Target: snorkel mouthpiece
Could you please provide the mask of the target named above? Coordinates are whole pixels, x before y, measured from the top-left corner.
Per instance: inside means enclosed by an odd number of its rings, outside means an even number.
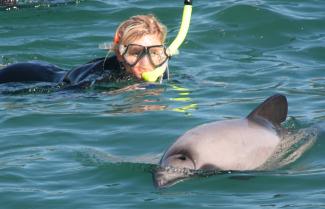
[[[191,17],[192,9],[192,0],[185,0],[184,2],[184,6],[182,20],[180,28],[178,33],[176,37],[169,47],[167,49],[168,54],[170,57],[174,55],[178,54],[178,49],[183,42],[184,41],[189,29]],[[163,76],[164,72],[166,71],[167,65],[163,65],[151,71],[145,72],[141,75],[143,80],[149,82],[156,82],[159,77]]]
[[[165,71],[167,66],[165,64],[151,71],[145,72],[141,74],[143,80],[149,82],[153,82],[157,81],[158,78],[163,75]]]

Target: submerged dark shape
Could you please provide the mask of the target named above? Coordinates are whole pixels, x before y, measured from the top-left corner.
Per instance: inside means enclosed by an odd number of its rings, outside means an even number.
[[[283,95],[277,94],[270,97],[253,110],[246,118],[234,120],[228,120],[204,124],[196,127],[188,131],[176,140],[167,150],[160,161],[160,167],[154,171],[153,176],[154,183],[158,188],[167,187],[193,175],[193,171],[201,170],[214,171],[225,171],[229,170],[236,171],[244,171],[265,169],[263,166],[274,153],[287,131],[280,124],[286,120],[288,109],[287,98]]]
[[[16,4],[16,0],[0,0],[0,6],[11,7],[11,6],[15,6]]]
[[[51,83],[55,86],[59,86],[62,88],[87,88],[92,86],[96,84],[114,82],[121,80],[128,80],[130,76],[126,74],[125,70],[121,69],[119,62],[117,60],[116,55],[108,58],[101,58],[95,59],[76,68],[72,69],[68,71],[60,68],[55,65],[45,62],[41,62],[37,61],[17,63],[9,65],[0,70],[0,84],[9,83],[30,83],[32,82],[36,83],[45,82]]]

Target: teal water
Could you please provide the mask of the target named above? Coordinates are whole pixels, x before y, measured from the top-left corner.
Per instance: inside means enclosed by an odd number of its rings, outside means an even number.
[[[217,1],[200,0],[194,2],[193,17],[187,40],[182,46],[180,55],[170,60],[171,81],[146,89],[142,88],[111,92],[104,88],[81,91],[71,91],[48,93],[34,93],[0,94],[0,198],[1,208],[11,209],[22,208],[154,208],[325,208],[325,134],[321,133],[313,147],[297,161],[283,169],[259,173],[239,174],[250,178],[239,178],[234,174],[213,176],[208,178],[197,178],[182,182],[166,190],[158,190],[153,187],[150,171],[166,148],[181,134],[197,125],[211,121],[244,117],[258,104],[274,93],[281,93],[287,96],[289,104],[289,118],[285,125],[295,130],[317,126],[324,130],[325,110],[325,1],[317,0],[282,1],[278,0],[262,1],[221,0]],[[5,65],[26,60],[43,60],[68,69],[98,57],[105,56],[105,52],[97,48],[98,44],[110,41],[118,24],[129,16],[144,13],[153,13],[169,27],[168,43],[173,40],[179,26],[183,1],[166,0],[162,1],[128,0],[122,1],[76,1],[46,2],[42,4],[23,2],[19,9],[0,9],[0,64]]]

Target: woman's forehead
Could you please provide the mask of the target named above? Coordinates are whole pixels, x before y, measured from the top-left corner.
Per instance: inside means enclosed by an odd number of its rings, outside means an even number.
[[[136,38],[130,39],[125,41],[124,45],[132,44],[136,44],[140,45],[145,46],[159,45],[163,44],[158,35],[151,34],[149,35],[147,34],[140,37],[141,38]]]

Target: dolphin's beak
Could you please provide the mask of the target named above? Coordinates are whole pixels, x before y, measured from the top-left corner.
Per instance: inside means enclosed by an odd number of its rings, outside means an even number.
[[[185,179],[191,176],[191,171],[188,169],[181,169],[169,167],[162,168],[164,167],[158,167],[153,173],[153,182],[156,188],[160,189],[169,187],[179,182],[180,181]]]
[[[168,176],[164,172],[157,169],[153,174],[153,183],[155,187],[159,189],[163,188],[168,187],[169,183],[166,177],[164,176]]]

